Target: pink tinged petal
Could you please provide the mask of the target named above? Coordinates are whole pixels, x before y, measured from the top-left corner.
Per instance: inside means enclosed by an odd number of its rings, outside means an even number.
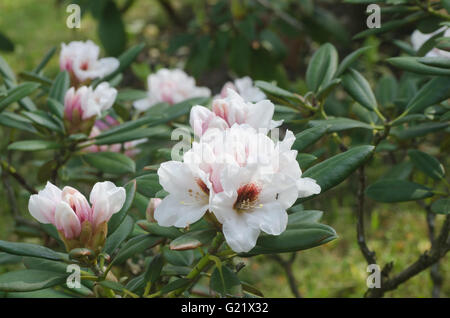
[[[181,198],[171,194],[168,194],[156,208],[154,213],[154,217],[160,226],[173,226],[181,228],[187,227],[189,225],[194,223],[200,219],[208,209],[208,204],[202,204],[196,201],[192,201],[186,202]]]
[[[79,219],[80,223],[83,223],[85,220],[92,221],[92,210],[87,200],[84,195],[77,190],[71,187],[67,186],[63,188],[62,195],[62,200],[68,204],[75,213]]]
[[[321,191],[321,187],[316,182],[316,180],[309,178],[301,178],[297,180],[297,186],[299,193],[299,198],[307,197],[315,194],[319,194]]]
[[[244,217],[239,217],[228,220],[224,223],[222,228],[225,239],[227,243],[233,251],[238,253],[247,252],[251,250],[255,245],[260,232],[260,230],[248,225]]]
[[[113,214],[119,212],[125,202],[126,197],[126,193],[124,187],[116,187],[113,182],[108,181],[96,183],[93,188],[90,195],[90,201],[92,205],[93,209],[93,221],[94,227],[101,223],[109,220]]]
[[[81,224],[76,214],[66,202],[61,202],[56,206],[55,217],[55,225],[58,230],[63,232],[65,239],[72,239],[76,238],[80,235],[81,231]]]
[[[58,187],[54,186],[51,182],[47,182],[47,183],[44,189],[40,190],[38,194],[33,194],[30,198],[28,206],[30,214],[36,219],[40,222],[46,224],[50,223],[54,223],[54,216],[56,205],[61,199],[61,195],[62,191]]]

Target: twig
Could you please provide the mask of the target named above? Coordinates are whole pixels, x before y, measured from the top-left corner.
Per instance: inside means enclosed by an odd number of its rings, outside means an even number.
[[[375,252],[371,251],[367,245],[365,236],[364,213],[365,191],[365,170],[363,164],[358,170],[358,176],[359,184],[357,196],[358,196],[357,215],[357,241],[361,251],[366,260],[368,264],[376,264]]]
[[[449,235],[450,229],[450,215],[447,215],[438,237],[433,242],[431,249],[421,254],[417,260],[412,264],[398,274],[391,278],[386,277],[382,277],[381,288],[375,288],[367,290],[365,297],[382,297],[384,293],[395,289],[400,285],[429,267],[438,262],[440,258],[444,257],[450,249]]]
[[[433,283],[432,296],[434,298],[440,298],[440,291],[443,282],[443,278],[440,272],[439,265],[439,261],[431,266],[430,271],[430,275]],[[429,238],[432,245],[434,244],[435,234],[435,214],[431,210],[428,205],[426,211],[427,209],[426,217],[428,229]]]
[[[292,253],[292,254],[289,260],[287,261],[277,254],[272,254],[268,256],[270,257],[280,264],[284,270],[289,284],[290,289],[295,298],[302,298],[302,297],[298,289],[298,284],[292,270],[292,265],[295,260],[296,254],[297,253]]]
[[[35,188],[28,184],[24,177],[19,174],[15,168],[11,166],[8,162],[2,160],[1,162],[3,170],[6,172],[10,175],[15,178],[18,183],[29,192],[32,194],[36,194],[38,192]]]

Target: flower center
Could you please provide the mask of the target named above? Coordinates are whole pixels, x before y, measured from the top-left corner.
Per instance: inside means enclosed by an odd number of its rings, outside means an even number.
[[[253,183],[249,183],[240,187],[237,191],[238,196],[233,206],[234,209],[239,213],[246,212],[250,212],[249,210],[259,207],[263,205],[257,203],[259,193],[261,192],[261,188],[257,184]]]

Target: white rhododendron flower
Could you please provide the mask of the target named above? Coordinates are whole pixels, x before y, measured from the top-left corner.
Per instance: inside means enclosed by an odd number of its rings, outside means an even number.
[[[30,197],[28,207],[30,214],[37,220],[42,223],[55,225],[59,232],[68,240],[79,238],[84,223],[87,221],[92,225],[94,232],[96,227],[110,219],[113,214],[118,212],[122,207],[125,201],[126,196],[124,187],[116,187],[112,182],[106,181],[96,183],[91,192],[89,200],[91,205],[88,202],[84,195],[74,188],[67,186],[61,190],[50,182],[47,183],[44,189],[35,194]]]
[[[144,111],[158,103],[165,102],[172,105],[183,101],[190,98],[199,97],[209,97],[211,94],[209,88],[196,86],[195,78],[188,76],[182,69],[175,69],[171,70],[164,68],[159,70],[154,74],[149,75],[147,79],[148,87],[148,94],[147,98],[138,100],[133,103],[135,108],[140,111]]]
[[[266,99],[266,95],[258,88],[254,86],[251,78],[247,76],[234,80],[234,82],[227,82],[223,87],[219,95],[214,98],[226,98],[228,95],[228,89],[232,89],[238,93],[246,102],[258,102],[264,99]]]
[[[271,129],[281,125],[282,121],[272,121],[275,107],[273,103],[268,100],[262,100],[255,103],[251,102],[247,102],[233,89],[227,88],[227,96],[223,99],[213,99],[212,110],[198,105],[193,107],[190,114],[190,124],[197,136],[201,136],[210,128],[214,128],[225,129],[229,128],[235,124],[246,124],[254,128]]]
[[[115,101],[117,94],[117,90],[109,85],[107,82],[102,82],[95,88],[83,86],[77,89],[71,87],[66,93],[64,101],[64,116],[68,121],[77,120],[85,120],[100,115],[102,111],[111,108]]]
[[[71,75],[74,78],[81,83],[96,78],[101,78],[115,71],[119,66],[119,61],[115,58],[111,57],[99,59],[100,48],[90,40],[85,42],[79,41],[73,41],[68,44],[62,43],[62,47],[60,55],[60,70],[67,70]]]
[[[248,125],[235,124],[227,130],[211,129],[203,135],[198,143],[194,142],[192,149],[185,154],[182,162],[171,161],[162,164],[158,172],[163,188],[170,193],[155,210],[155,218],[161,226],[170,226],[185,227],[197,221],[209,210],[223,226],[223,233],[228,244],[235,252],[247,252],[253,248],[261,231],[277,236],[286,229],[287,221],[286,209],[293,205],[297,198],[320,193],[320,186],[311,178],[301,178],[301,170],[296,159],[297,151],[290,149],[295,138],[289,131],[283,141],[274,143],[265,133],[260,133]]]
[[[445,30],[444,34],[441,36],[446,37],[450,37],[450,28],[444,27],[443,27],[431,33],[425,34],[419,31],[420,30],[415,30],[411,36],[411,40],[414,50],[417,51],[421,48],[423,44],[427,41],[433,36]],[[450,52],[444,50],[436,49],[438,48],[434,48],[428,52],[425,56],[428,57],[441,57],[450,58]]]

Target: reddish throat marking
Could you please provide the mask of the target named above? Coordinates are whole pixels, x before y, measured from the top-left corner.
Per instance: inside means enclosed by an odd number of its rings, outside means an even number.
[[[257,207],[256,203],[258,198],[259,193],[261,192],[261,188],[257,185],[253,183],[252,183],[241,186],[237,191],[238,196],[233,206],[234,209],[238,212],[246,212],[251,209]]]

